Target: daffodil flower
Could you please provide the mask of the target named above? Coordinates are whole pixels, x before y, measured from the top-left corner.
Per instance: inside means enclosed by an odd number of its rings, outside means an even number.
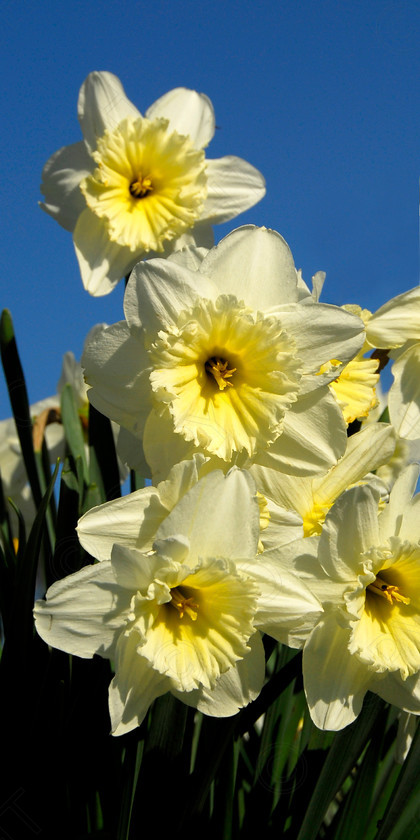
[[[370,690],[406,712],[420,714],[420,571],[419,516],[420,494],[412,498],[419,472],[417,464],[406,469],[396,482],[391,492],[389,504],[380,512],[378,491],[368,484],[350,489],[339,498],[326,517],[321,536],[315,536],[284,546],[278,556],[278,562],[298,574],[323,604],[324,612],[304,642],[303,661],[304,687],[312,719],[320,729],[338,730],[350,724],[360,712],[366,692]]]
[[[207,96],[184,88],[175,88],[160,98],[142,115],[127,98],[119,79],[109,72],[92,72],[79,90],[78,115],[84,140],[61,149],[50,158],[44,167],[42,189],[46,200],[40,206],[72,234],[83,283],[86,289],[94,296],[108,294],[120,279],[142,258],[190,245],[209,245],[213,243],[212,224],[228,221],[260,200],[265,195],[265,181],[257,169],[238,157],[227,156],[217,160],[207,160],[204,150],[216,131],[213,106]]]
[[[339,308],[317,303],[298,278],[290,250],[281,236],[273,231],[246,226],[231,233],[191,269],[191,253],[176,261],[155,259],[137,265],[127,285],[124,303],[126,321],[113,325],[87,343],[82,361],[92,403],[104,414],[119,423],[131,437],[125,456],[130,466],[139,467],[142,440],[145,457],[154,476],[165,477],[172,464],[200,451],[227,467],[239,457],[266,464],[296,474],[312,474],[327,470],[342,455],[346,444],[346,428],[341,411],[327,385],[358,351],[364,340],[363,321]],[[319,375],[319,367],[332,358],[340,358],[340,366]]]
[[[388,424],[376,423],[349,437],[344,455],[325,475],[313,476],[290,476],[273,469],[253,464],[250,470],[262,495],[267,499],[270,518],[261,538],[264,548],[275,547],[278,534],[283,535],[284,509],[295,511],[299,517],[304,537],[320,534],[327,514],[340,495],[354,485],[365,483],[373,483],[379,488],[385,502],[388,496],[387,488],[371,473],[392,458],[396,444],[395,430]]]
[[[192,481],[191,465],[183,465],[167,487],[152,494],[148,488],[136,494],[136,504],[121,498],[119,514],[127,501],[131,513],[119,519],[117,507],[107,504],[105,515],[97,508],[97,515],[114,523],[114,544],[110,543],[111,531],[97,540],[98,555],[106,558],[54,584],[35,606],[36,630],[48,644],[84,658],[98,654],[113,661],[116,672],[108,693],[113,735],[123,734],[141,723],[153,699],[167,692],[211,716],[231,716],[257,696],[264,681],[265,663],[261,631],[293,645],[303,632],[307,634],[322,610],[318,600],[300,580],[257,552],[260,527],[259,506],[251,476],[234,468],[227,475],[213,470],[183,494],[181,489]],[[141,536],[142,524],[152,525],[151,510],[145,518],[146,504],[138,504],[141,493],[149,503],[159,501],[157,522],[161,516],[162,501],[178,491],[181,497],[155,530],[152,550],[144,552],[147,541]],[[93,511],[87,529],[81,521],[79,534],[88,534],[89,546],[95,550]]]
[[[409,442],[412,456],[418,458],[420,450],[420,288],[416,287],[391,299],[373,314],[366,325],[367,339],[371,346],[388,351],[389,358],[393,360],[392,372],[394,377],[394,382],[390,389],[388,397],[388,406],[390,419],[399,436],[404,440]]]

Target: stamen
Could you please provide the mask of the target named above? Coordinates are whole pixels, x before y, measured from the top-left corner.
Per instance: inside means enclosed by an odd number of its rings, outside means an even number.
[[[171,589],[171,604],[178,610],[180,618],[183,618],[185,612],[193,621],[197,620],[199,604],[194,601],[192,597],[186,598],[184,597],[179,589],[175,587],[176,588]]]
[[[213,376],[221,391],[227,386],[232,386],[232,382],[228,381],[236,371],[236,368],[228,368],[229,362],[219,357],[211,357],[205,364],[205,369],[207,374]]]
[[[152,181],[150,176],[143,177],[138,173],[137,179],[130,184],[129,189],[130,194],[135,198],[141,198],[145,197],[148,193],[152,191],[153,189]]]
[[[395,602],[401,602],[405,604],[410,604],[410,598],[401,594],[397,586],[388,584],[381,578],[378,575],[375,580],[366,588],[370,590],[375,594],[385,598],[391,605]]]

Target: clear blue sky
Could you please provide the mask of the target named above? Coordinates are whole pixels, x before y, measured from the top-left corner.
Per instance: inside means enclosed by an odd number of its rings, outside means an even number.
[[[0,94],[3,127],[0,158],[3,205],[1,232],[1,306],[11,309],[32,403],[55,392],[63,353],[72,349],[79,358],[85,335],[94,323],[121,319],[123,285],[106,298],[92,298],[82,289],[71,237],[37,207],[42,166],[56,149],[81,139],[76,113],[78,89],[90,70],[108,70],[120,77],[128,95],[141,111],[167,90],[181,85],[205,92],[213,101],[218,129],[207,156],[241,155],[263,171],[267,181],[267,197],[233,223],[215,228],[216,241],[233,227],[247,222],[276,228],[286,238],[307,281],[320,268],[328,273],[323,299],[334,303],[355,302],[372,309],[419,282],[420,62],[420,4],[382,0],[336,2],[187,0],[121,3],[110,0],[26,3],[21,0],[3,0],[0,13],[3,41],[0,60],[3,82]],[[11,415],[3,380],[0,385],[0,418]]]

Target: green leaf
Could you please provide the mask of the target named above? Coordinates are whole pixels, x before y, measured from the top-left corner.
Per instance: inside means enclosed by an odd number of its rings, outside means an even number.
[[[69,449],[75,461],[80,457],[83,468],[83,478],[86,484],[89,485],[89,473],[85,450],[85,441],[82,426],[78,412],[73,388],[71,384],[67,383],[64,387],[61,393],[61,404],[62,420]]]
[[[336,735],[323,766],[297,837],[297,840],[316,840],[320,826],[330,803],[359,758],[364,749],[374,727],[377,716],[383,707],[383,701],[375,695],[368,693],[361,713],[355,722]]]
[[[32,434],[32,422],[29,403],[25,381],[16,343],[11,315],[8,310],[3,310],[0,321],[0,352],[11,404],[26,470],[34,499],[36,507],[40,505],[42,497],[41,487],[34,452]]]
[[[419,835],[420,807],[419,803],[420,789],[419,768],[420,760],[420,727],[418,727],[409,752],[400,772],[394,792],[389,802],[385,815],[380,822],[376,840],[415,840]]]

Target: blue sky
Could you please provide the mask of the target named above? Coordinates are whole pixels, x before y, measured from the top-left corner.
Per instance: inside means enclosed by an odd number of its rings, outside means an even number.
[[[119,76],[129,97],[142,112],[161,94],[180,84],[206,93],[213,101],[218,129],[208,151],[209,158],[232,154],[246,158],[264,173],[267,183],[267,198],[235,221],[215,228],[216,241],[238,224],[251,223],[275,228],[286,238],[307,281],[319,268],[328,272],[323,300],[335,303],[356,302],[371,309],[419,283],[420,67],[420,5],[416,2],[359,2],[312,2],[189,0],[142,2],[27,2],[3,0],[1,11],[4,42],[0,56],[3,83],[0,93],[3,122],[0,159],[3,202],[1,234],[1,306],[11,309],[32,402],[55,393],[63,353],[70,349],[80,358],[85,334],[99,321],[115,322],[122,317],[123,285],[105,298],[92,298],[83,290],[70,235],[37,207],[42,166],[56,149],[81,139],[75,110],[80,85],[91,70],[109,70]],[[11,415],[3,380],[0,384],[0,418]]]

